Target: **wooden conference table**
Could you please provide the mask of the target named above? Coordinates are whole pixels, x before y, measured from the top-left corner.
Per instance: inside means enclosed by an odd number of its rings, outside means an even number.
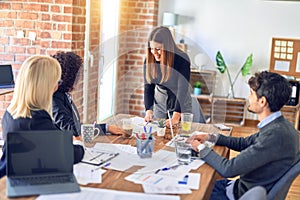
[[[130,171],[122,172],[108,169],[107,172],[102,175],[102,184],[90,184],[81,187],[91,187],[96,188],[109,189],[121,191],[136,192],[143,192],[142,185],[131,182],[125,180],[125,177],[132,173],[128,172]],[[192,194],[181,194],[180,197],[181,200],[199,199],[209,199],[214,184],[217,177],[217,172],[213,168],[206,164],[204,164],[196,170],[192,170],[189,172],[200,173],[201,177],[199,190],[192,190]],[[221,132],[211,124],[205,124],[193,123],[194,130],[198,130],[204,132]],[[120,136],[105,136],[113,143],[130,144],[134,147],[136,143],[134,138],[129,139],[125,139]],[[6,177],[0,178],[0,199],[2,200],[11,199],[6,197]],[[156,139],[154,150],[155,151],[163,148],[166,149],[165,144],[170,140],[167,140],[162,137],[157,137],[155,133],[154,135]],[[228,156],[228,149],[224,147],[219,146],[215,146],[213,149],[220,155],[224,156],[224,157]],[[23,197],[17,199],[19,200],[29,200],[34,199],[38,196],[31,196],[29,197]],[[221,131],[222,134],[227,135],[231,135],[231,130],[229,131]]]

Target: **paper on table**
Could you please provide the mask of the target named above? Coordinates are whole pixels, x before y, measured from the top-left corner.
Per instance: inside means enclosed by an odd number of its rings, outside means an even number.
[[[119,145],[107,143],[96,143],[96,144],[93,149],[93,151],[105,151],[103,150],[110,151],[115,153],[119,153],[119,155],[110,161],[110,165],[106,168],[113,169],[119,171],[125,171],[131,167],[132,167],[134,162],[133,157],[138,157],[136,153],[136,148],[129,145]]]
[[[143,189],[145,193],[163,194],[190,194],[192,191],[188,188],[171,185],[168,185],[164,187],[154,186],[151,184],[143,184]]]
[[[199,190],[200,181],[200,177],[201,177],[200,173],[188,173],[188,175],[182,180],[177,183],[180,185],[185,186],[191,189],[197,190],[198,188]]]
[[[149,181],[144,181],[142,185],[145,193],[154,193],[175,194],[187,194],[191,193],[191,192],[190,188],[195,190],[199,189],[200,181],[200,177],[201,177],[199,173],[189,173],[181,180],[177,181],[174,179],[165,177],[163,178],[158,178],[161,176],[157,175],[155,177],[152,176],[152,178],[154,180]],[[161,180],[158,185],[157,184],[158,180]],[[157,182],[152,182],[154,181],[156,177]]]
[[[39,200],[58,200],[56,199],[71,200],[85,199],[90,200],[100,200],[99,196],[102,199],[114,199],[123,200],[133,199],[154,200],[162,200],[160,199],[169,200],[180,200],[180,196],[162,195],[148,194],[133,192],[128,192],[112,190],[105,189],[87,188],[81,188],[81,192],[75,193],[58,194],[48,195],[41,195],[36,199]]]
[[[175,148],[175,143],[173,138],[172,140],[171,140],[165,144],[166,146]]]
[[[197,169],[205,163],[206,162],[200,159],[194,159],[189,165],[190,169],[196,170]]]
[[[136,117],[132,117],[131,119],[133,123],[134,124],[138,125],[142,125],[142,126],[146,124],[147,122],[146,123],[144,118],[135,116]]]
[[[98,167],[91,165],[80,163],[77,164],[73,166],[73,171],[76,178],[79,184],[84,185],[85,185],[89,183],[100,183],[102,182],[102,178],[101,175],[106,172],[106,170],[98,169]],[[96,169],[98,170],[95,170]]]

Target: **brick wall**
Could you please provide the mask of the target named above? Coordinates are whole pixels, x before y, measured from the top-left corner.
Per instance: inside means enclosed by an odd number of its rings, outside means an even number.
[[[158,0],[125,0],[121,2],[120,23],[120,34],[119,38],[120,44],[118,63],[119,68],[117,76],[117,84],[116,113],[127,113],[141,116],[144,110],[143,97],[143,62],[145,57],[147,40],[149,34],[152,28],[157,25],[158,5]]]
[[[49,55],[53,54],[59,50],[66,51],[73,51],[82,56],[84,55],[84,43],[85,21],[85,0],[79,0],[75,1],[71,0],[44,0],[42,1],[32,0],[26,1],[0,1],[0,33],[1,37],[0,42],[0,63],[5,64],[7,63],[12,64],[15,77],[17,77],[19,68],[24,60],[32,55],[41,54]],[[11,99],[12,94],[0,96],[0,120]],[[82,110],[82,81],[79,81],[74,95],[76,96],[75,101],[76,105],[79,105],[79,109]],[[34,32],[36,35],[36,39],[32,41],[28,37],[30,32]],[[17,38],[17,32],[21,30],[24,34],[24,38]]]
[[[37,54],[44,54],[49,55],[53,54],[59,50],[64,51],[72,51],[83,57],[84,53],[85,25],[85,0],[44,0],[10,1],[0,1],[0,63],[4,64],[8,63],[12,64],[15,76],[16,77],[19,69],[23,61],[28,57]],[[148,35],[152,28],[157,25],[158,4],[159,0],[121,0],[120,13],[120,23],[119,50],[117,80],[116,113],[129,113],[139,115],[144,111],[143,100],[143,74],[142,67],[145,56],[145,49]],[[91,0],[91,18],[90,51],[94,57],[93,67],[88,69],[89,81],[87,121],[89,123],[95,120],[97,115],[98,87],[99,68],[98,67],[100,53],[99,43],[100,45],[100,5],[100,0]],[[83,102],[83,75],[84,71],[82,70],[74,91],[73,98],[81,114],[82,120]],[[9,94],[0,97],[0,120],[13,95]],[[36,32],[36,40],[32,41],[28,39],[29,32]],[[17,38],[17,31],[24,31],[24,38]]]

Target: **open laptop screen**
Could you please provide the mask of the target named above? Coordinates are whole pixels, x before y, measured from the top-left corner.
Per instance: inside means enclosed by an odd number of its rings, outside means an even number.
[[[7,177],[15,176],[38,175],[45,174],[49,175],[55,173],[72,173],[73,169],[73,154],[72,137],[72,133],[68,132],[67,133],[57,130],[51,130],[47,131],[29,131],[11,132],[7,134]]]
[[[10,88],[14,87],[14,79],[13,75],[12,66],[10,65],[0,65],[0,88]]]

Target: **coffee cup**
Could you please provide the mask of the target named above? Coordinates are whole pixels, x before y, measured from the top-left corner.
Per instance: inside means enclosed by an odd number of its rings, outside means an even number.
[[[96,127],[95,128],[95,124],[82,124],[81,127],[81,133],[84,143],[92,143],[95,138],[100,134],[100,129]]]
[[[133,127],[131,119],[123,119],[122,126],[122,128],[124,131],[123,137],[126,138],[130,138],[132,135],[133,131]]]

